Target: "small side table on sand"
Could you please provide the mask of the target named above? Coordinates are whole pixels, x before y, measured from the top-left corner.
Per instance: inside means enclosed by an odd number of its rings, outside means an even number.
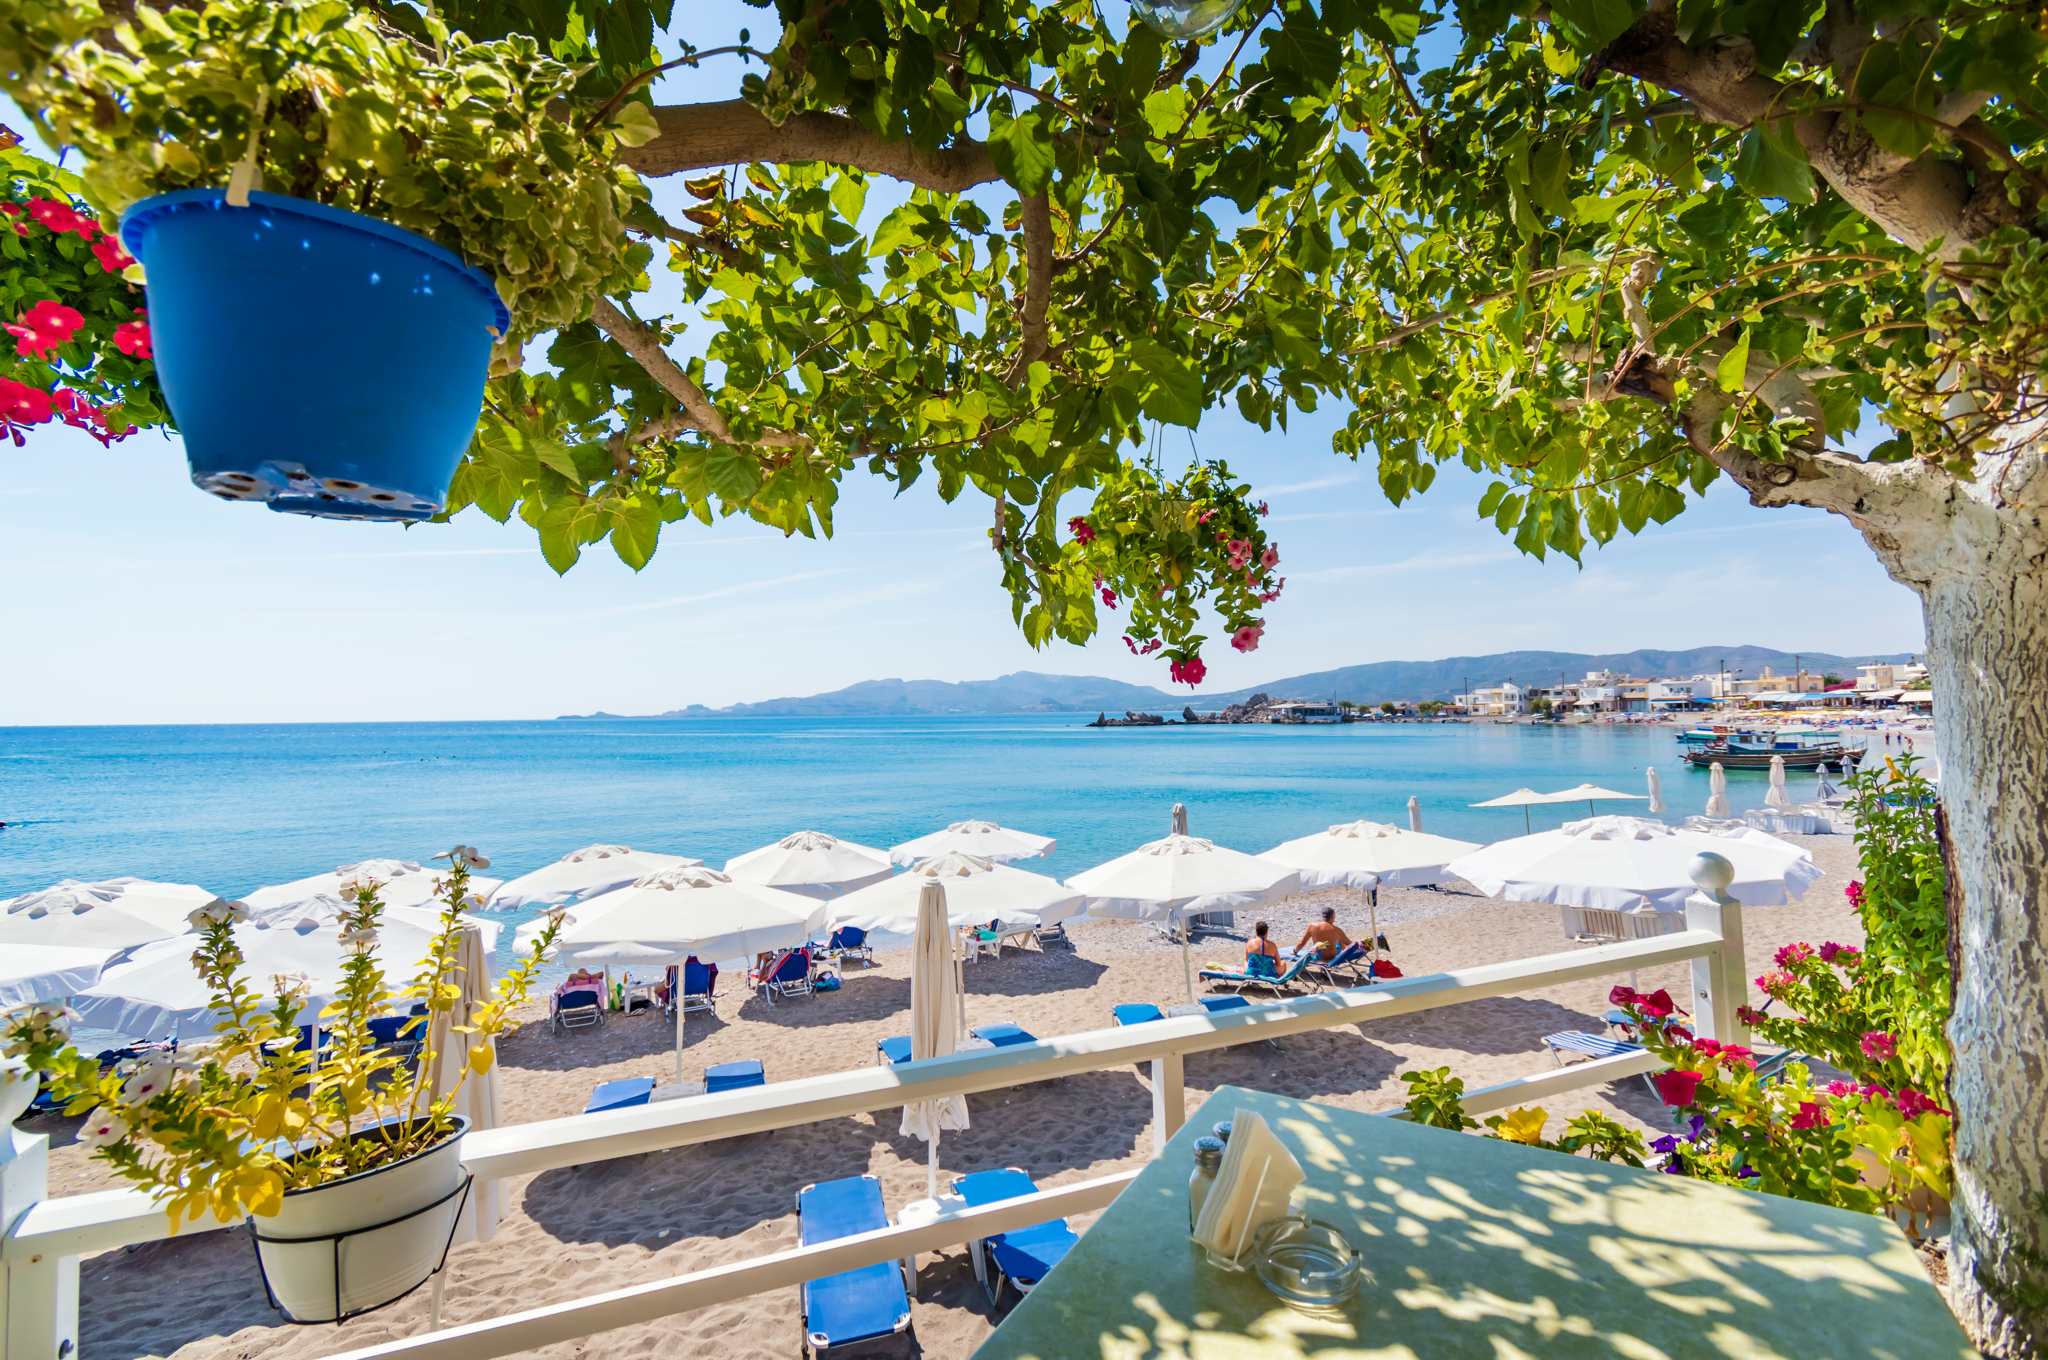
[[[1890,1220],[1227,1086],[1218,1090],[976,1352],[977,1360],[1300,1360],[1465,1360],[1538,1357],[1578,1360],[1748,1360],[1752,1357],[1868,1356],[1892,1360],[1958,1360],[1975,1354],[1905,1240]],[[1187,1236],[1187,1185],[1192,1141],[1214,1120],[1258,1112],[1302,1163],[1307,1177],[1296,1206],[1343,1227],[1371,1272],[1343,1308],[1318,1314],[1290,1309],[1252,1274],[1209,1267]]]

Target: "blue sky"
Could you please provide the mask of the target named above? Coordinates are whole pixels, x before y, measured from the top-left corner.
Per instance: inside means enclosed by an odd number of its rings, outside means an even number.
[[[987,501],[972,495],[946,507],[924,481],[901,498],[858,474],[846,483],[830,542],[790,539],[745,521],[670,527],[650,567],[635,575],[600,545],[558,579],[521,523],[498,526],[473,510],[447,525],[410,527],[319,522],[218,501],[190,486],[176,439],[140,434],[106,451],[76,432],[44,426],[23,450],[0,445],[0,647],[0,724],[522,718],[596,709],[627,713],[817,691],[883,675],[971,680],[1017,669],[1102,674],[1164,687],[1165,665],[1128,656],[1112,627],[1092,646],[1033,652],[1015,631],[986,539]],[[1918,602],[1886,577],[1851,527],[1813,510],[1756,511],[1726,482],[1672,524],[1588,554],[1585,567],[1524,559],[1473,510],[1482,481],[1448,469],[1420,502],[1389,508],[1370,471],[1328,451],[1342,411],[1329,406],[1284,434],[1263,434],[1228,411],[1212,409],[1195,438],[1204,455],[1223,455],[1267,496],[1289,586],[1255,655],[1211,646],[1208,689],[1229,689],[1339,664],[1540,647],[1584,651],[1742,643],[1842,652],[1921,649]],[[764,47],[771,22],[760,11],[724,3],[689,7],[700,44],[728,43],[743,24]],[[737,70],[664,81],[662,100],[729,97]]]

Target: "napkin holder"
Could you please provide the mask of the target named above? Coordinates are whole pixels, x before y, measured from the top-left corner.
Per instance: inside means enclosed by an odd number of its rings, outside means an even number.
[[[1193,1239],[1206,1249],[1214,1263],[1241,1270],[1241,1259],[1260,1228],[1287,1215],[1293,1193],[1305,1177],[1300,1164],[1259,1114],[1240,1108],[1232,1118],[1232,1132],[1222,1164],[1194,1228]]]

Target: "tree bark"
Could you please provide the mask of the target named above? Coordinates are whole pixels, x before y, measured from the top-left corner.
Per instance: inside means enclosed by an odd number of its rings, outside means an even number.
[[[1879,548],[1896,575],[1916,586],[1923,598],[1937,726],[1941,792],[1951,834],[1960,907],[1950,1089],[1956,1117],[1954,1225],[1950,1265],[1952,1306],[1975,1344],[1999,1360],[2033,1360],[2048,1355],[2048,523],[2041,493],[2048,485],[2048,449],[2037,439],[2014,456],[2008,470],[2026,473],[2005,484],[1956,484],[1944,506],[1930,507],[1919,529]]]

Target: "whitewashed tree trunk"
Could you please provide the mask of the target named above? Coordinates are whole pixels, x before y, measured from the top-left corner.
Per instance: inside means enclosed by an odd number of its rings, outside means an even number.
[[[1999,494],[1984,486],[1958,488],[1918,526],[1933,542],[1910,530],[1878,549],[1901,576],[1913,576],[1925,606],[1941,780],[1961,901],[1950,1092],[1956,1116],[1954,1233],[1950,1263],[1951,1300],[1959,1319],[1986,1354],[2005,1360],[2048,1358],[2048,530],[2040,493],[2048,477],[2026,476]],[[2042,466],[2038,447],[2021,454],[2031,472]]]

